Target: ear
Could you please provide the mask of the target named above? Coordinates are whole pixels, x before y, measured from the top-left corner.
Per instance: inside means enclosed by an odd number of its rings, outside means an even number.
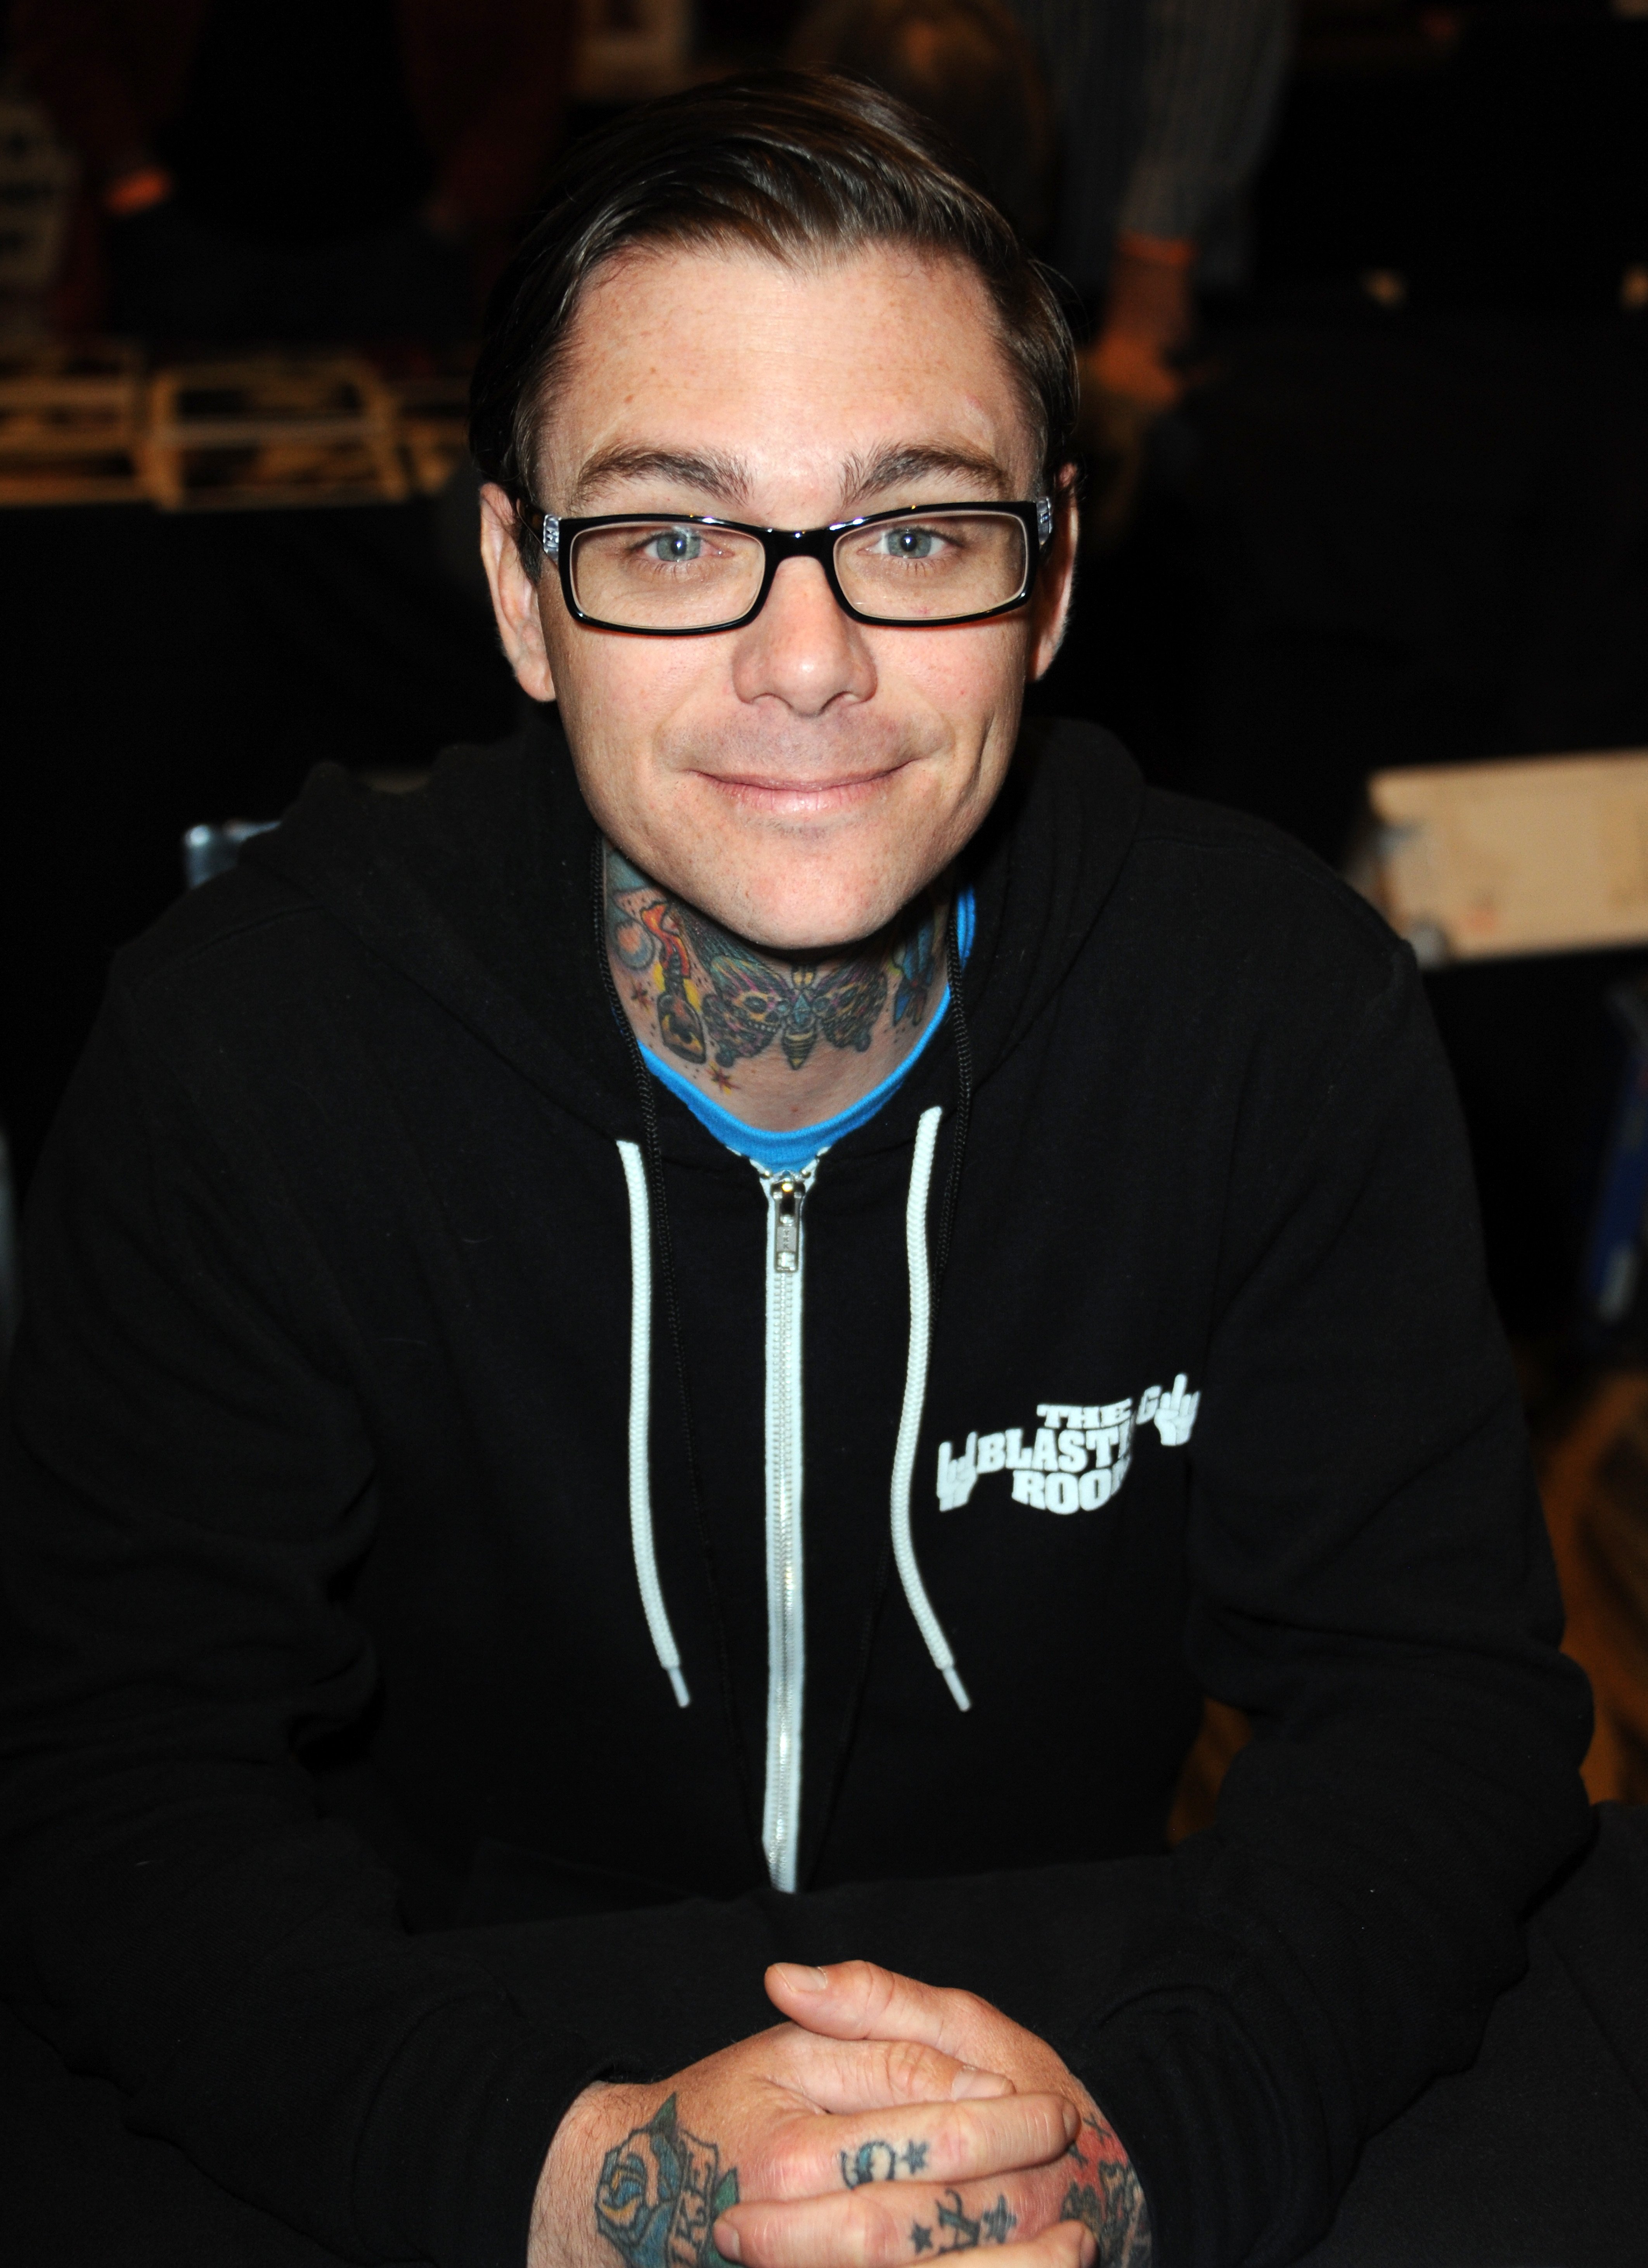
[[[1034,683],[1046,674],[1059,650],[1067,627],[1074,585],[1078,546],[1079,512],[1077,497],[1078,468],[1071,462],[1060,470],[1054,497],[1054,526],[1051,544],[1039,576],[1033,604],[1033,631],[1027,659],[1026,680]]]
[[[500,486],[489,482],[481,489],[480,546],[502,648],[519,685],[533,700],[548,703],[556,697],[540,608],[541,581],[534,582],[522,564],[519,545],[517,516],[512,502]],[[546,560],[541,577],[547,577],[553,571]]]

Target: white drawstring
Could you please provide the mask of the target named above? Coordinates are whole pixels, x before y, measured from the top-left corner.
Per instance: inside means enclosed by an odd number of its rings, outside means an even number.
[[[924,1403],[931,1329],[931,1295],[926,1230],[932,1166],[942,1112],[936,1105],[921,1114],[915,1143],[906,1213],[910,1321],[906,1381],[891,1484],[891,1535],[895,1563],[911,1615],[959,1709],[968,1712],[971,1705],[944,1631],[926,1593],[911,1537],[910,1490]],[[631,1542],[637,1586],[658,1660],[669,1676],[679,1706],[688,1706],[689,1698],[657,1571],[651,1505],[649,1430],[651,1280],[650,1205],[642,1155],[636,1144],[621,1140],[617,1145],[625,1175],[630,1211],[632,1273],[629,1469]]]
[[[651,1276],[650,1204],[642,1154],[636,1144],[620,1140],[617,1145],[626,1180],[630,1213],[632,1279],[629,1447],[629,1485],[631,1543],[637,1586],[657,1658],[669,1677],[679,1706],[688,1706],[689,1697],[657,1572],[650,1492],[650,1443],[649,1440]]]
[[[970,1710],[970,1699],[959,1675],[945,1635],[928,1597],[918,1566],[911,1536],[910,1490],[924,1402],[931,1340],[931,1301],[926,1230],[928,1203],[935,1146],[943,1111],[936,1105],[923,1112],[918,1122],[907,1205],[906,1236],[909,1285],[910,1329],[905,1391],[892,1476],[891,1528],[894,1554],[908,1603],[934,1663],[943,1675],[960,1710]]]

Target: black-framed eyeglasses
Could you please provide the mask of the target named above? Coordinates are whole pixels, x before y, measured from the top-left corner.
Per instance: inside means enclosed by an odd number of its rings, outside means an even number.
[[[795,556],[819,562],[837,604],[854,621],[874,625],[937,627],[978,622],[1010,612],[1026,601],[1053,533],[1053,499],[1043,497],[1026,502],[959,503],[901,507],[811,529],[786,532],[700,514],[610,514],[578,519],[538,513],[543,553],[557,563],[563,598],[575,620],[592,627],[659,637],[702,635],[739,628],[761,613],[780,564]]]

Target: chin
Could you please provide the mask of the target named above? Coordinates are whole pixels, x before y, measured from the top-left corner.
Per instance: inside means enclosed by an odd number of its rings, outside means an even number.
[[[850,947],[884,928],[931,879],[921,865],[906,870],[901,860],[898,872],[797,874],[768,869],[730,885],[726,866],[703,875],[701,887],[686,892],[714,918],[759,947],[786,953]]]

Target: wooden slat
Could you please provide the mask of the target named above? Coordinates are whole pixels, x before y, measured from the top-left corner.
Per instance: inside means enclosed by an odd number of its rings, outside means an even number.
[[[466,457],[468,372],[460,361],[386,379],[355,353],[224,355],[143,375],[136,350],[115,343],[76,349],[61,343],[0,352],[0,506],[150,499],[165,509],[195,511],[387,502],[440,490]]]
[[[43,347],[0,352],[0,506],[67,505],[143,501],[143,492],[137,456],[142,404],[141,374],[136,353],[120,347],[82,349],[51,343]]]
[[[160,371],[150,382],[142,460],[146,486],[156,501],[169,510],[217,510],[403,499],[411,487],[396,433],[394,399],[367,363],[352,356],[244,357]]]
[[[1564,1650],[1588,1672],[1596,1702],[1597,1730],[1583,1771],[1593,1800],[1648,1801],[1648,1373],[1631,1371],[1609,1374],[1600,1381],[1561,1438],[1543,1458],[1541,1487],[1567,1617]]]

